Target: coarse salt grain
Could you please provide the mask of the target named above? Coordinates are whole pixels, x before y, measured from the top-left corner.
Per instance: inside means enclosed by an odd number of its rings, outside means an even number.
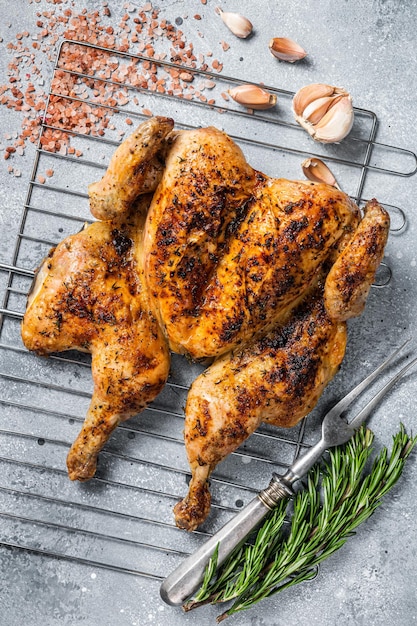
[[[36,50],[51,62],[55,60],[55,45],[61,39],[75,40],[121,51],[144,52],[148,57],[161,60],[167,57],[167,52],[155,48],[168,41],[171,48],[169,60],[192,69],[197,68],[197,59],[192,42],[187,42],[182,31],[161,17],[159,9],[154,9],[150,1],[138,8],[127,1],[124,6],[126,12],[117,27],[103,22],[111,15],[107,2],[103,2],[101,10],[83,10],[77,13],[70,0],[48,0],[57,7],[52,11],[38,11],[36,26],[38,32],[32,35],[27,31],[16,33],[14,41],[5,46],[13,57],[9,64],[8,83],[0,86],[0,104],[25,114],[15,141],[3,154],[6,161],[13,154],[23,154],[26,142],[36,143],[40,138],[42,148],[48,151],[81,156],[83,152],[70,147],[70,131],[101,136],[111,127],[109,121],[114,112],[111,108],[128,104],[132,98],[123,83],[151,91],[184,97],[187,101],[197,97],[204,102],[208,99],[200,91],[192,90],[193,73],[181,72],[181,77],[171,75],[169,70],[162,70],[149,62],[139,67],[134,60],[116,59],[109,52],[66,44],[61,50],[59,65],[67,71],[56,70],[51,85],[51,91],[59,95],[50,96],[45,122],[50,128],[42,128],[43,112],[47,96],[41,88],[44,83],[42,65],[32,50]],[[197,57],[201,70],[209,69],[201,52]],[[223,65],[217,59],[212,62],[213,69],[221,72]],[[99,78],[111,79],[117,84],[103,83]],[[91,78],[77,76],[71,72],[89,74]],[[142,109],[143,115],[153,115],[149,109]],[[136,97],[135,104],[140,107],[140,101]],[[194,19],[201,19],[200,14],[195,14]]]

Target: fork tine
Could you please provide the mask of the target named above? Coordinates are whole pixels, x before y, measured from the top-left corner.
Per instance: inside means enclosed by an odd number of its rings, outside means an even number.
[[[403,375],[417,363],[417,357],[416,357],[399,371],[391,380],[387,382],[384,386],[365,406],[349,423],[349,427],[357,428],[363,423],[379,402],[382,398],[396,383]]]
[[[328,415],[338,414],[339,415],[344,412],[347,408],[388,366],[402,349],[409,343],[411,339],[408,339],[400,346],[380,365],[345,396],[337,403],[332,407],[328,413]]]

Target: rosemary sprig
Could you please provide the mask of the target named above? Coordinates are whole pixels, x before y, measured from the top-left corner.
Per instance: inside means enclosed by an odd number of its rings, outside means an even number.
[[[205,604],[217,604],[234,600],[233,604],[217,618],[217,623],[235,613],[249,608],[261,600],[299,583],[316,577],[318,564],[339,549],[354,532],[358,525],[368,519],[380,504],[384,495],[392,488],[401,476],[406,460],[417,441],[417,437],[408,437],[402,424],[399,431],[394,437],[391,453],[384,447],[368,469],[374,435],[370,430],[363,426],[347,444],[330,450],[328,460],[316,464],[307,475],[306,487],[300,489],[293,499],[291,522],[287,533],[284,522],[287,515],[288,501],[283,500],[269,515],[247,544],[236,549],[216,573],[217,550],[213,556],[207,568],[204,580],[194,599],[187,602],[183,608],[187,611]]]

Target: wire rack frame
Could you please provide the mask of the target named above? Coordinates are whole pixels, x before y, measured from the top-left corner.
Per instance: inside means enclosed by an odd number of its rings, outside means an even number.
[[[47,131],[69,131],[72,139],[115,149],[121,139],[82,133],[49,123],[48,112],[53,97],[65,98],[69,104],[81,101],[95,107],[97,103],[60,92],[50,87],[23,214],[10,264],[0,264],[0,272],[6,276],[0,323],[0,349],[4,357],[0,405],[9,425],[0,417],[0,476],[0,526],[5,547],[158,580],[210,535],[268,480],[271,470],[288,465],[311,443],[307,419],[290,432],[262,427],[250,438],[257,443],[239,449],[231,457],[230,466],[212,475],[214,520],[190,536],[175,528],[171,513],[172,505],[183,495],[189,475],[185,461],[181,434],[183,414],[181,403],[190,383],[177,373],[189,365],[179,359],[167,385],[168,398],[158,399],[144,412],[145,416],[121,425],[118,430],[121,441],[103,450],[104,465],[87,487],[70,484],[60,462],[71,444],[72,431],[81,424],[82,407],[90,396],[88,381],[90,361],[82,355],[53,355],[46,364],[27,352],[20,341],[19,330],[27,293],[36,266],[42,259],[41,253],[57,243],[56,233],[34,231],[31,222],[66,221],[73,227],[86,221],[86,216],[67,208],[66,198],[87,203],[88,197],[84,191],[68,185],[40,183],[37,179],[42,160],[54,159],[59,170],[104,170],[106,165],[96,160],[49,152],[42,147],[42,139]],[[163,93],[147,94],[144,88],[99,77],[92,72],[79,72],[62,65],[63,54],[69,45],[139,64],[151,63],[165,72],[185,69],[177,64],[76,42],[64,41],[60,46],[54,70],[68,74],[80,81],[99,81],[113,88],[122,87],[142,97],[150,96],[154,109],[185,108],[179,127],[194,128],[188,121],[195,115],[219,115],[231,122],[231,128],[250,128],[259,121],[267,130],[265,139],[256,139],[241,133],[228,133],[238,142],[265,151],[298,157],[323,157],[323,152],[270,142],[271,129],[278,128],[290,131],[292,137],[301,130],[294,122],[263,112],[254,112],[194,99],[185,101],[179,95]],[[360,145],[360,160],[348,161],[340,150],[326,155],[327,161],[356,170],[355,189],[351,196],[360,204],[366,179],[371,172],[410,177],[417,171],[417,156],[412,152],[376,142],[377,118],[371,111],[355,108],[355,114],[367,121],[365,136],[352,136],[352,145]],[[396,170],[372,163],[374,150],[387,150],[405,158],[406,169]],[[188,74],[215,82],[219,89],[240,83],[237,79],[187,67]],[[139,109],[101,104],[113,116],[122,115],[141,120],[146,117]],[[385,205],[400,217],[394,231],[403,229],[406,217],[403,208]],[[289,103],[294,93],[263,86]],[[154,427],[156,417],[170,426],[168,431]],[[147,441],[144,451],[136,445],[136,434]],[[84,381],[82,386],[74,385],[68,371]],[[58,199],[51,207],[45,199],[51,193]],[[244,469],[250,466],[252,480],[248,481]],[[52,370],[58,368],[61,377],[56,382]],[[162,451],[156,459],[152,455],[157,446]],[[138,478],[133,477],[132,465],[139,471]],[[98,530],[103,519],[107,531]],[[15,417],[16,423],[11,426],[10,415]],[[169,461],[177,454],[179,461]]]

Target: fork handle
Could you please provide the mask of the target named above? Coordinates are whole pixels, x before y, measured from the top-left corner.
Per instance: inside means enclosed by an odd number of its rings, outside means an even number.
[[[203,580],[206,567],[218,545],[217,568],[221,565],[235,548],[244,542],[247,537],[273,508],[283,499],[294,495],[290,485],[281,479],[278,475],[274,474],[269,486],[258,494],[255,498],[196,551],[184,560],[163,582],[160,589],[161,598],[169,605],[181,605],[194,593]]]

